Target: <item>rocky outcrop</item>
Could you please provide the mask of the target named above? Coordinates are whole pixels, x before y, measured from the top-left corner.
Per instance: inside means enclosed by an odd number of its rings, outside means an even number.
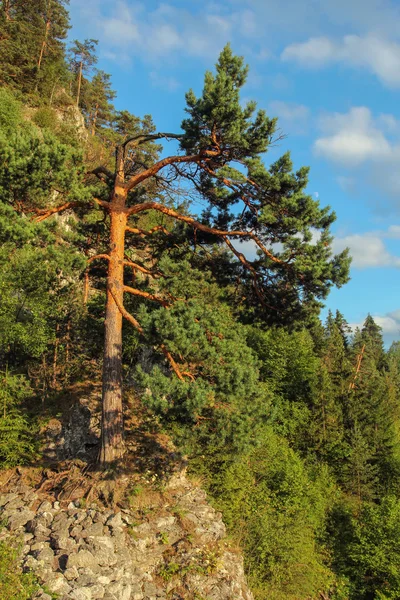
[[[56,593],[59,600],[253,600],[246,584],[241,556],[232,550],[225,540],[225,528],[220,515],[208,504],[205,492],[191,482],[182,471],[173,475],[160,492],[154,486],[136,485],[128,490],[126,501],[114,510],[93,502],[87,507],[81,499],[71,502],[48,499],[38,490],[21,483],[5,493],[0,492],[0,517],[6,525],[0,534],[0,538],[19,537],[22,543],[21,565],[24,571],[33,571],[47,588],[38,592],[36,599],[51,600],[49,593]]]

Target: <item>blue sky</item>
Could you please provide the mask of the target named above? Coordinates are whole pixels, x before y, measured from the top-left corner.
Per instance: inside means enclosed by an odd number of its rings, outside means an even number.
[[[278,116],[280,127],[287,137],[268,155],[271,161],[290,148],[295,166],[311,165],[309,192],[319,198],[322,205],[329,204],[337,214],[334,248],[338,250],[349,246],[353,257],[352,281],[344,287],[331,293],[326,305],[334,310],[338,308],[352,325],[361,323],[369,311],[383,328],[387,344],[400,336],[400,0],[220,0],[212,2],[196,0],[145,1],[70,0],[72,25],[71,38],[94,38],[99,40],[99,68],[112,74],[113,87],[117,92],[116,108],[125,108],[138,115],[151,113],[159,130],[178,131],[183,116],[184,94],[190,87],[199,92],[202,86],[204,71],[212,68],[223,45],[230,41],[235,52],[244,55],[251,68],[244,92],[245,99],[253,99],[272,116]]]

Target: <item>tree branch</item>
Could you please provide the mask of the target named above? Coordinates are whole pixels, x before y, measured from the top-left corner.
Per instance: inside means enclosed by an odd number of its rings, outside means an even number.
[[[148,135],[142,134],[132,137],[125,141],[122,145],[125,148],[129,144],[135,142],[134,146],[138,146],[149,141],[160,139],[181,139],[183,136],[183,134],[165,133],[149,134]]]
[[[117,306],[123,317],[127,320],[138,330],[141,335],[144,335],[144,331],[140,324],[139,323],[124,307],[114,292],[113,287],[112,285],[109,285],[108,288]]]
[[[276,263],[284,266],[288,266],[285,262],[274,256],[264,245],[254,233],[249,231],[235,230],[231,231],[225,230],[221,230],[204,225],[193,218],[179,213],[174,210],[156,202],[147,202],[132,207],[128,210],[130,215],[139,213],[148,210],[155,210],[176,219],[187,223],[195,228],[207,233],[221,237],[240,237],[252,239],[255,243],[270,260]]]
[[[158,225],[160,226],[156,226],[151,229],[147,231],[139,228],[130,227],[126,227],[126,231],[131,233],[140,235],[142,237],[150,235],[158,231],[162,231],[165,235],[170,235],[170,233],[164,226]]]
[[[100,166],[88,172],[88,175],[92,174],[93,175],[97,176],[100,180],[104,181],[103,177],[100,176],[102,175],[106,175],[112,182],[115,177],[115,174],[104,166]]]
[[[258,297],[261,303],[265,306],[264,298],[260,289],[259,288],[257,278],[258,278],[258,274],[255,268],[247,260],[243,254],[236,249],[228,238],[225,235],[223,238],[225,242],[232,252],[248,270],[252,273],[253,277],[253,286]]]
[[[115,294],[113,290],[113,286],[111,284],[108,288],[119,310],[124,318],[130,322],[141,335],[144,335],[144,331],[139,323],[124,307]],[[181,381],[184,381],[184,378],[177,364],[168,350],[164,344],[161,344],[160,347],[163,353],[167,359],[170,363],[172,368],[177,376]],[[184,374],[194,380],[193,375],[185,372]]]
[[[125,292],[157,302],[163,306],[165,308],[170,306],[170,304],[161,298],[158,297],[150,293],[142,291],[132,287],[124,285],[123,287],[123,291]]]
[[[31,219],[35,222],[40,222],[48,218],[53,215],[64,211],[70,209],[82,206],[83,202],[70,201],[72,202],[67,202],[60,206],[49,209],[35,209],[36,216]],[[92,198],[92,202],[100,206],[108,211],[110,206],[110,202],[96,198]]]
[[[31,219],[36,222],[40,222],[46,219],[54,214],[73,208],[80,204],[77,202],[67,202],[60,206],[49,209],[41,209],[35,210],[37,216]]]
[[[128,191],[132,189],[141,182],[157,174],[160,170],[166,166],[177,163],[196,163],[206,158],[214,158],[221,153],[218,151],[207,150],[195,155],[173,156],[168,157],[161,160],[156,163],[151,167],[131,178],[125,187]]]
[[[136,263],[128,259],[124,261],[124,265],[129,266],[131,266],[134,270],[138,270],[144,274],[152,276],[152,277],[161,276],[161,273],[157,272],[154,272]]]

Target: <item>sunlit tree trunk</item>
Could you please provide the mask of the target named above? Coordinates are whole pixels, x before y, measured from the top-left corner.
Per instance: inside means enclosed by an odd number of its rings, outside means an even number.
[[[78,81],[78,87],[77,92],[76,105],[79,106],[80,95],[82,79],[83,67],[83,60],[81,60],[79,68]]]
[[[124,252],[127,217],[125,210],[126,200],[126,193],[124,189],[116,187],[113,199],[110,208],[110,248],[108,265],[105,328],[103,374],[102,427],[102,435],[100,457],[100,463],[104,465],[110,464],[121,457],[124,452],[122,395],[122,322],[123,318],[117,304],[123,306],[124,264]]]

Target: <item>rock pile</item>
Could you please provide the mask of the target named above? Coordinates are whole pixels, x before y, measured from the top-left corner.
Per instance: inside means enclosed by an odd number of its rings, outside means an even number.
[[[183,473],[169,481],[167,494],[152,494],[142,490],[134,499],[137,507],[112,510],[96,504],[86,506],[80,501],[66,503],[44,499],[38,492],[23,483],[13,492],[0,494],[0,517],[6,525],[0,534],[0,538],[19,537],[22,543],[21,563],[24,570],[34,572],[45,589],[38,593],[37,599],[50,600],[53,592],[61,600],[252,600],[252,595],[246,585],[241,557],[232,551],[224,541],[225,529],[220,516],[208,503],[204,491],[192,484]],[[138,520],[138,502],[144,517]]]

